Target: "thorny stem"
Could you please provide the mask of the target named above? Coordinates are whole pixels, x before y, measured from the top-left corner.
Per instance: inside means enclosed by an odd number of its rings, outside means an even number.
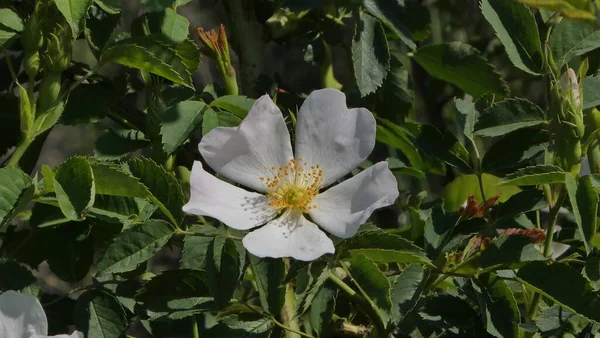
[[[11,166],[17,167],[20,160],[34,140],[35,140],[35,136],[30,135],[21,139],[15,150],[11,155],[10,159],[6,165]],[[53,105],[60,101],[70,92],[86,80],[98,70],[101,66],[96,66],[70,86],[68,91],[62,92],[54,103]],[[37,131],[31,131],[35,133]]]
[[[45,308],[50,306],[78,292],[83,291],[104,285],[111,284],[117,284],[121,283],[120,281],[112,280],[108,281],[100,282],[97,283],[81,287],[76,288],[71,290],[65,294],[57,298],[43,304],[41,306]]]
[[[7,163],[8,166],[18,167],[18,164],[20,160],[27,150],[28,148],[31,144],[33,140],[33,138],[29,137],[23,137],[19,142],[15,150],[11,155],[10,159]]]
[[[281,311],[281,318],[284,324],[288,324],[286,325],[290,328],[284,332],[285,338],[298,338],[301,336],[300,331],[301,333],[300,327],[295,315],[295,296],[293,288],[290,282],[286,284],[285,297],[285,301],[283,307]],[[286,270],[289,270],[289,260],[285,259],[284,262],[285,262]]]
[[[478,259],[481,255],[481,252],[477,252],[467,259],[461,262],[455,266],[451,270],[446,272],[441,276],[440,276],[425,288],[424,293],[425,294],[433,290],[446,279],[454,273],[466,265],[467,265]]]
[[[558,217],[559,212],[567,196],[567,192],[565,187],[561,187],[559,195],[555,204],[550,207],[549,219],[549,223],[546,232],[546,237],[543,250],[543,254],[546,258],[550,257],[552,252],[551,247],[552,247],[554,230]],[[531,304],[528,311],[528,314],[531,319],[535,318],[537,310],[541,297],[541,293],[535,293],[532,298]]]
[[[330,272],[328,278],[350,297],[358,303],[362,305],[363,308],[368,315],[373,320],[375,327],[377,327],[378,331],[382,333],[385,332],[385,325],[382,318],[381,314],[373,302],[356,281],[352,280],[359,290],[360,294],[355,291],[343,281],[332,272]],[[348,276],[352,277],[344,264],[345,263],[340,262],[342,267]]]

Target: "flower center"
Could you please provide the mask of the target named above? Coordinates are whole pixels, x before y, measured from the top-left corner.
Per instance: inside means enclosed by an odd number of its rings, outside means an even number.
[[[267,197],[269,201],[269,205],[279,213],[288,209],[305,213],[317,206],[310,203],[318,193],[323,181],[323,173],[319,165],[312,165],[308,168],[307,163],[300,158],[291,160],[285,166],[266,168],[271,171],[271,177],[261,177],[260,180],[267,186]]]

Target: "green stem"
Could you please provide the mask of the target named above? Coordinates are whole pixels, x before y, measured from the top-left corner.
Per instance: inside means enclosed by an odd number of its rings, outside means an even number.
[[[299,334],[301,330],[295,314],[295,294],[291,282],[286,284],[285,297],[285,301],[282,309],[280,314],[283,322],[290,329],[285,329],[284,334],[286,338],[298,338],[303,335]],[[289,267],[289,262],[285,261],[286,267]],[[285,269],[288,270],[288,268]]]
[[[217,57],[218,66],[223,78],[225,90],[226,95],[238,95],[239,93],[238,85],[237,81],[236,74],[234,67],[229,63],[224,60],[220,57]]]
[[[444,272],[444,274],[436,279],[425,287],[424,294],[427,294],[428,292],[433,290],[446,279],[454,273],[466,265],[467,265],[478,259],[481,255],[481,252],[477,252],[467,259],[461,262],[448,271]]]
[[[19,162],[31,144],[33,140],[33,138],[29,137],[23,137],[18,144],[15,150],[12,154],[7,164],[9,166],[18,167]]]
[[[339,316],[333,313],[332,317],[332,321],[336,326],[336,331],[340,333],[343,336],[354,336],[363,337],[369,333],[369,329],[362,325],[357,325],[353,324],[346,319]]]
[[[567,190],[562,186],[559,195],[555,204],[550,208],[549,221],[548,227],[546,233],[546,237],[544,245],[543,254],[546,258],[550,257],[552,252],[551,246],[552,246],[554,230],[558,218],[559,212],[567,196]]]
[[[560,209],[566,198],[567,194],[566,188],[562,187],[556,202],[550,209],[549,222],[548,227],[546,231],[546,237],[543,250],[543,255],[547,258],[551,256],[552,251],[551,249],[553,241],[553,236],[555,227]],[[535,319],[537,312],[537,308],[541,299],[541,293],[535,293],[532,298],[528,312],[528,316],[532,319]]]
[[[324,57],[320,67],[321,85],[324,88],[332,88],[340,90],[342,89],[342,85],[335,77],[333,70],[332,56],[330,47],[324,39],[322,39],[322,43],[324,48]]]
[[[191,318],[192,334],[192,338],[199,338],[199,333],[196,316],[192,316]]]
[[[83,291],[97,287],[109,284],[118,284],[122,281],[110,280],[106,281],[100,282],[85,286],[76,288],[71,290],[65,294],[60,296],[59,297],[52,300],[41,305],[45,308],[54,304],[78,292]]]
[[[587,150],[588,160],[589,165],[591,173],[600,173],[600,145],[597,139],[592,141]],[[585,124],[588,134],[593,137],[595,131],[600,129],[600,111],[594,109],[585,116]]]
[[[382,335],[385,331],[385,326],[380,312],[374,303],[355,280],[352,280],[359,290],[360,294],[355,291],[332,272],[330,272],[328,278],[335,284],[344,292],[359,304],[361,304],[363,308],[367,314],[373,321],[376,328]],[[349,272],[343,263],[340,264],[344,270],[350,276]]]
[[[288,326],[276,320],[275,318],[271,317],[271,320],[274,324],[283,329],[287,332],[291,332],[299,336],[310,338],[316,338],[313,336],[300,331]],[[290,337],[288,336],[286,335],[286,337]]]

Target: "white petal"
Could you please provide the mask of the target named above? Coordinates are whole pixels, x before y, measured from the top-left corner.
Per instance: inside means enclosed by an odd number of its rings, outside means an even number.
[[[350,172],[369,156],[375,144],[376,128],[376,122],[371,112],[363,108],[347,109],[345,95],[337,90],[328,88],[314,91],[308,96],[301,107],[298,115],[296,131],[296,158],[301,157],[309,166],[319,164],[323,172],[325,186],[329,185]]]
[[[331,239],[314,224],[298,213],[287,211],[281,217],[268,223],[260,229],[252,231],[243,238],[243,245],[249,252],[258,257],[271,257],[275,258],[284,257],[292,257],[299,260],[308,261],[314,260],[327,253],[334,253],[335,250]]]
[[[267,204],[268,202],[265,196],[257,193],[249,192],[225,182],[206,172],[203,168],[201,162],[197,161],[193,164],[190,181],[190,187],[191,193],[190,200],[187,204],[183,206],[183,211],[189,213],[198,215],[209,216],[217,219],[233,229],[246,230],[263,224],[274,218],[276,214]]]
[[[48,330],[48,325],[45,313],[38,299],[28,294],[21,294],[11,290],[5,292],[0,295],[0,337],[5,338],[28,338],[33,335],[46,335]]]
[[[316,196],[313,202],[316,207],[309,212],[312,219],[323,228],[337,237],[346,238],[353,236],[358,230],[359,226],[369,218],[375,209],[393,204],[399,194],[396,179],[388,167],[387,162],[382,161],[365,170],[357,175],[339,184]]]
[[[258,179],[262,177],[270,177],[271,172],[264,167],[277,167],[286,165],[293,157],[289,133],[280,110],[271,100],[267,94],[257,100],[240,126],[234,128],[220,127],[215,128],[203,137],[199,145],[200,152],[210,167],[220,174],[245,186],[261,192],[266,191],[264,184]]]
[[[49,336],[36,335],[29,337],[32,338],[84,338],[84,334],[82,332],[78,331],[74,331],[71,335],[65,334],[64,334]]]

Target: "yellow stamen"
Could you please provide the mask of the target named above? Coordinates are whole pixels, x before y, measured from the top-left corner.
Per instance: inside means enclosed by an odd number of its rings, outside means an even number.
[[[260,179],[265,185],[267,189],[267,196],[269,200],[269,205],[279,213],[288,209],[305,213],[316,207],[311,203],[318,193],[323,182],[323,172],[318,164],[307,167],[307,163],[300,158],[290,160],[290,162],[284,166],[274,167],[276,166],[270,166],[271,177],[261,177]]]

